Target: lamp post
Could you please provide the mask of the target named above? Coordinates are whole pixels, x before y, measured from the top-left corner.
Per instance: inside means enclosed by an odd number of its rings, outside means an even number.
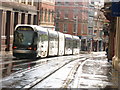
[[[98,6],[96,14],[97,19],[96,17],[97,29],[97,30],[96,34],[97,32],[96,37],[96,51],[99,51],[100,45],[99,47],[100,43],[99,41],[100,37],[100,18],[101,20],[100,15],[101,17],[100,8],[101,6],[98,2],[97,6]]]
[[[78,16],[76,16],[76,35],[77,37],[78,29]]]

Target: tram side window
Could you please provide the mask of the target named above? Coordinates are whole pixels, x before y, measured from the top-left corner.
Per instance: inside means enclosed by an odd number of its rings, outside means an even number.
[[[48,35],[46,34],[40,34],[41,39],[40,37],[41,41],[41,42],[48,41]]]
[[[34,36],[33,43],[34,41],[33,45],[37,45],[38,37],[38,35],[35,31]]]
[[[77,41],[75,39],[73,42],[73,47],[76,48],[77,48]]]
[[[49,40],[52,41],[58,41],[58,37],[52,34],[49,35]]]
[[[79,41],[78,40],[74,40],[73,43],[73,48],[79,48]]]
[[[80,43],[78,39],[77,41],[77,48],[81,47],[80,46]]]
[[[54,37],[49,37],[49,42],[50,40],[49,45],[50,43],[50,48],[54,48]]]
[[[72,44],[71,40],[67,39],[66,40],[66,48],[71,48]]]
[[[49,36],[49,41],[54,41],[54,38],[51,36]]]
[[[50,48],[57,48],[58,42],[58,37],[56,35],[52,34],[50,34],[49,37]]]

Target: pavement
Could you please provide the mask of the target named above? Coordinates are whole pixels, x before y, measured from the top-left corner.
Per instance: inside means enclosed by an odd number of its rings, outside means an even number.
[[[100,52],[91,52],[93,53],[89,55],[91,55],[91,57],[86,62],[83,66],[82,73],[81,72],[81,76],[80,80],[81,78],[80,87],[83,88],[104,88],[106,90],[120,90],[120,72],[117,71],[113,69],[112,62],[108,62],[106,56],[105,57],[105,52],[101,52],[102,53],[100,56]]]

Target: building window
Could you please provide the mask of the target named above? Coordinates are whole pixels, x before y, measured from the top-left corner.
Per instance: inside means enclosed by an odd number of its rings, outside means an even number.
[[[73,33],[76,33],[76,24],[73,24]]]
[[[48,16],[48,22],[50,22],[50,11],[49,9]]]
[[[22,1],[20,2],[25,4],[26,2],[26,0],[20,0]]]
[[[88,30],[88,34],[91,35],[93,35],[93,30],[89,29],[91,30]]]
[[[61,18],[60,17],[60,11],[57,11],[56,16],[57,19]]]
[[[97,26],[97,23],[99,22],[95,21],[94,24],[94,26]]]
[[[73,14],[74,14],[73,18],[76,19],[79,11],[78,9],[73,9]]]
[[[94,35],[98,34],[97,33],[97,30],[94,30]]]
[[[74,1],[74,5],[79,5],[79,2],[76,0]]]
[[[68,19],[68,12],[66,11],[64,11],[64,19]]]
[[[61,5],[61,2],[57,2],[57,5]]]
[[[24,24],[25,22],[25,13],[22,13],[21,18],[21,24]]]
[[[63,27],[64,30],[62,31],[67,32],[68,30],[68,25],[66,24],[64,24]]]
[[[19,0],[14,0],[15,2],[19,2]]]
[[[40,11],[40,21],[43,21],[43,7]]]
[[[15,12],[14,15],[14,29],[15,27],[18,23],[18,12]]]
[[[69,5],[69,2],[67,1],[63,3],[66,5]]]
[[[28,0],[28,5],[32,5],[32,0]]]
[[[52,21],[50,22],[54,22],[54,12],[52,10]]]
[[[84,31],[84,23],[82,23],[81,26],[81,32],[83,35]]]
[[[59,23],[56,23],[56,31],[59,31]]]
[[[34,15],[33,20],[33,25],[37,25],[37,15]]]
[[[45,23],[47,19],[47,10],[45,10],[44,21]]]
[[[28,14],[28,21],[27,19],[29,25],[30,23],[31,25],[31,14]]]

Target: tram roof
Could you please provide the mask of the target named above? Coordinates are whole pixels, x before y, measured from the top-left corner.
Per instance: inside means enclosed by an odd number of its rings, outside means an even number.
[[[79,37],[78,36],[74,36],[73,34],[73,39],[79,39]]]
[[[72,38],[72,35],[68,34],[63,34],[66,36],[64,37],[68,37]]]
[[[32,27],[35,32],[35,30],[39,31],[43,30],[47,30],[47,29],[37,25],[33,25],[23,24],[19,24],[17,25],[16,25],[15,29],[20,26],[27,26]]]

